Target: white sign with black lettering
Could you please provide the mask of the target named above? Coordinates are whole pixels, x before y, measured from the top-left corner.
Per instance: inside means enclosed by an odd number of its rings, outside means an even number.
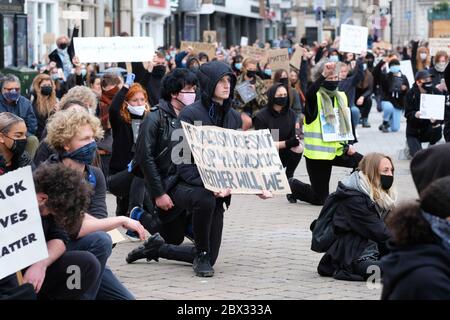
[[[420,118],[425,119],[444,120],[445,110],[445,95],[421,94],[420,109]]]
[[[349,52],[359,54],[364,51],[368,51],[367,50],[368,28],[359,26],[342,24],[341,27],[340,44],[339,51],[344,52]]]
[[[0,279],[1,279],[48,257],[48,253],[36,196],[31,167],[29,166],[0,176]]]

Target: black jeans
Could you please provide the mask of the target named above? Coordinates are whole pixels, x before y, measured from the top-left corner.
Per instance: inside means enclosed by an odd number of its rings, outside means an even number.
[[[422,142],[429,142],[430,145],[433,145],[440,141],[442,137],[442,127],[440,126],[436,128],[431,128],[425,132],[421,132],[416,135],[406,135],[409,151],[411,156],[414,157],[414,155],[422,149]]]
[[[364,156],[356,152],[353,156],[344,155],[331,160],[315,160],[306,158],[306,165],[308,174],[310,179],[311,185],[307,184],[295,179],[291,180],[290,184],[292,192],[292,194],[296,199],[316,205],[323,205],[329,194],[329,183],[333,166],[346,167],[355,169],[363,157]]]
[[[223,216],[224,212],[223,199],[216,199],[212,192],[202,187],[195,186],[179,183],[171,190],[168,193],[175,205],[179,208],[186,210],[192,214],[192,220],[195,246],[178,246],[169,244],[165,244],[160,248],[159,253],[160,257],[172,260],[182,261],[192,263],[195,257],[196,253],[204,251],[209,252],[211,265],[214,265],[218,256],[221,243],[223,226]]]
[[[63,255],[50,266],[46,269],[46,276],[42,287],[38,295],[38,299],[52,300],[57,299],[67,300],[80,299],[84,297],[95,298],[98,287],[97,284],[101,275],[101,269],[99,261],[92,253],[84,251],[66,251]],[[68,287],[68,284],[76,284],[76,280],[72,282],[69,277],[77,275],[74,271],[70,271],[69,266],[75,266],[79,268],[80,274],[80,286],[72,289]]]
[[[363,103],[361,106],[357,106],[360,110],[362,119],[368,119],[372,106],[372,100],[371,96],[365,98]]]
[[[292,178],[299,163],[300,163],[302,155],[294,152],[288,149],[283,149],[279,151],[280,159],[284,168],[286,168],[286,175],[288,179]]]

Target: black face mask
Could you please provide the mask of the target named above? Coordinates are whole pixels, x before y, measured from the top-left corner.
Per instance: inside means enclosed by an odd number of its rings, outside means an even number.
[[[281,78],[279,81],[284,87],[288,88],[289,84],[289,82],[288,78]]]
[[[12,139],[14,142],[10,150],[13,154],[15,156],[20,156],[24,153],[27,142],[27,141],[26,137],[25,139]]]
[[[423,89],[428,93],[432,93],[433,91],[433,83],[431,82],[427,82],[423,83]]]
[[[288,97],[275,97],[274,100],[274,104],[279,106],[286,107],[288,101]]]
[[[380,178],[381,186],[383,190],[387,191],[391,188],[393,184],[394,178],[393,176],[385,175],[380,175]]]
[[[41,87],[41,94],[45,96],[50,96],[53,90],[54,89],[50,86],[45,86]]]
[[[338,88],[339,82],[340,81],[324,81],[322,85],[324,88],[330,91],[334,91]]]
[[[154,67],[152,73],[158,77],[162,77],[161,78],[165,75],[166,71],[166,67],[162,65],[158,65]]]
[[[58,47],[62,50],[66,49],[67,47],[67,43],[61,43]]]
[[[256,76],[256,71],[247,71],[246,73],[247,77],[251,78],[255,78]]]

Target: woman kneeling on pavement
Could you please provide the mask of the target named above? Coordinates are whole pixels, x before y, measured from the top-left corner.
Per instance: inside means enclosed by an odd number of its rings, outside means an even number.
[[[339,280],[364,281],[371,273],[367,273],[369,266],[378,266],[380,257],[387,252],[385,244],[390,238],[390,234],[385,224],[384,219],[394,206],[396,197],[392,187],[393,181],[394,167],[391,159],[387,156],[377,153],[372,153],[365,156],[359,165],[359,169],[338,184],[337,191],[328,198],[324,208],[331,202],[338,202],[331,222],[334,229],[334,240],[322,258],[318,266],[318,273],[323,276],[332,277]]]

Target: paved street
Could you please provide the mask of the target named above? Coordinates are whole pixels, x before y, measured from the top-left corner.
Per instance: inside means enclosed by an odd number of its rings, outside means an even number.
[[[315,270],[322,255],[310,250],[311,233],[308,228],[310,224],[318,215],[321,208],[302,203],[290,204],[281,196],[264,202],[255,196],[234,196],[230,210],[226,212],[222,245],[220,254],[215,267],[215,276],[211,278],[199,278],[195,276],[190,265],[164,260],[148,262],[143,261],[128,265],[125,261],[126,254],[139,243],[125,242],[117,245],[109,261],[111,268],[138,299],[307,299],[379,299],[382,290],[369,289],[365,283],[339,281],[320,277]],[[378,126],[381,122],[381,115],[375,109],[371,115],[372,129],[358,129],[360,143],[356,147],[362,154],[374,151],[384,152],[394,158],[396,168],[395,181],[400,200],[413,199],[417,196],[409,171],[409,161],[399,160],[399,151],[405,146],[405,121],[402,120],[402,132],[385,134],[378,131]],[[334,168],[330,190],[334,190],[339,180],[350,173],[350,169]],[[296,172],[296,177],[303,181],[308,181],[304,159]],[[110,215],[115,211],[115,199],[108,194],[108,204]]]

